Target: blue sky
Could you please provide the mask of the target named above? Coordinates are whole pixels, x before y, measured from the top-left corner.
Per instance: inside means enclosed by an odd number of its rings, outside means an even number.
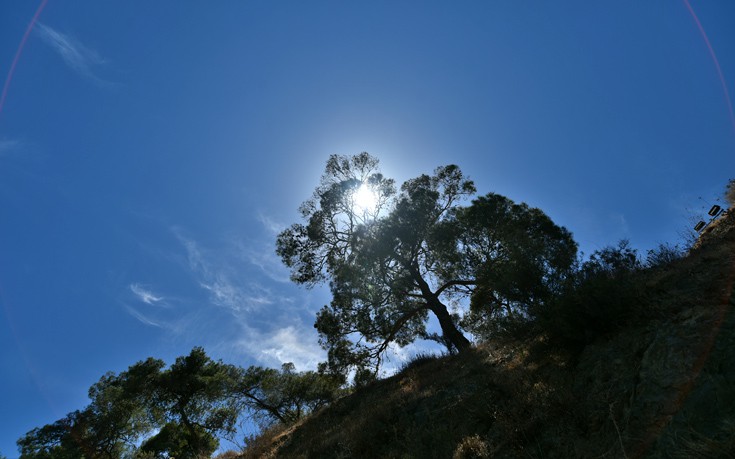
[[[727,94],[735,94],[735,1],[501,2],[255,2],[7,1],[0,4],[0,67],[5,83],[0,119],[0,452],[13,458],[16,438],[87,404],[86,391],[105,371],[120,371],[148,355],[171,361],[200,344],[214,357],[230,363],[274,366],[293,360],[299,369],[312,368],[323,357],[312,324],[315,311],[330,299],[324,289],[309,291],[292,284],[274,253],[275,233],[298,219],[297,206],[310,195],[330,154],[370,153],[380,158],[384,173],[401,181],[456,162],[484,194],[493,191],[543,209],[558,223],[570,229],[586,254],[626,237],[641,250],[677,240],[693,218],[705,213],[735,172],[735,121]],[[37,20],[24,42],[24,36],[37,11]]]

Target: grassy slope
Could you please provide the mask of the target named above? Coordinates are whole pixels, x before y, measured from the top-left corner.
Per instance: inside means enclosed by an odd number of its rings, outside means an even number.
[[[396,375],[342,399],[291,428],[266,432],[245,457],[359,458],[502,457],[550,458],[591,457],[735,457],[735,319],[732,289],[735,272],[735,211],[710,229],[690,255],[672,265],[643,273],[639,280],[646,288],[639,307],[646,308],[648,319],[638,321],[574,354],[546,345],[542,336],[523,341],[487,343],[465,355],[424,360]]]

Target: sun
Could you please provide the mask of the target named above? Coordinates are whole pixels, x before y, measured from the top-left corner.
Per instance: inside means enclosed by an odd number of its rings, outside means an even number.
[[[378,195],[368,184],[362,183],[354,192],[352,196],[354,209],[357,213],[366,214],[372,214],[376,210],[378,203]]]

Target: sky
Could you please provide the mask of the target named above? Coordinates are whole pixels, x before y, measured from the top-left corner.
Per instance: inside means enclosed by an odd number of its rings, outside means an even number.
[[[422,2],[109,1],[5,0],[0,8],[0,203],[0,454],[16,457],[15,441],[31,429],[52,422],[88,404],[87,389],[107,371],[119,372],[150,355],[170,362],[200,345],[214,358],[242,366],[294,363],[299,370],[313,369],[325,357],[312,326],[315,312],[330,299],[324,288],[308,290],[293,284],[273,249],[276,233],[299,220],[298,205],[312,194],[329,155],[368,152],[380,159],[383,173],[401,182],[447,164],[456,164],[475,182],[479,194],[495,192],[544,210],[556,223],[570,229],[586,254],[626,238],[642,252],[665,242],[676,243],[719,197],[728,179],[735,177],[735,2],[694,0],[521,2],[509,1]]]

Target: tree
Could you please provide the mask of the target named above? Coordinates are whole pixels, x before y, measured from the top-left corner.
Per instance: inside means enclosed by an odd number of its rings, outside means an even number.
[[[154,453],[158,457],[195,458],[204,455],[210,455],[218,446],[217,434],[233,433],[239,413],[234,395],[237,384],[237,368],[233,366],[211,360],[202,348],[197,347],[193,349],[189,355],[177,358],[174,364],[155,379],[151,392],[151,409],[164,425],[157,435],[149,439],[142,445],[141,450]]]
[[[458,327],[458,315],[449,313],[448,302],[470,296],[479,307],[491,300],[519,302],[525,299],[535,299],[539,293],[524,297],[513,294],[528,285],[548,285],[557,274],[571,265],[577,248],[569,232],[556,226],[540,211],[524,205],[516,208],[510,200],[492,195],[477,201],[467,211],[458,205],[477,190],[455,164],[437,168],[433,175],[422,175],[404,183],[399,194],[395,192],[394,180],[386,179],[378,170],[378,160],[365,153],[350,157],[333,155],[329,159],[319,185],[300,209],[306,224],[294,224],[277,237],[277,253],[291,270],[293,281],[311,287],[329,279],[333,300],[318,313],[315,325],[319,332],[322,345],[328,350],[328,367],[338,373],[355,366],[360,372],[370,369],[376,372],[383,354],[392,342],[403,347],[418,338],[428,338],[426,323],[430,313],[438,319],[444,343],[460,352],[466,351],[471,344]],[[356,195],[364,186],[373,189],[375,206],[367,210],[355,206]],[[505,237],[498,222],[505,222],[516,231],[516,238]],[[498,271],[516,266],[527,267],[508,274],[504,283]]]
[[[131,366],[127,371],[120,374],[108,373],[90,388],[89,395],[91,402],[84,410],[73,412],[52,424],[32,430],[17,442],[20,449],[22,458],[77,458],[81,457],[100,458],[120,458],[135,450],[135,445],[142,437],[151,432],[155,425],[148,409],[147,394],[150,384],[158,375],[164,364],[161,360],[149,359]]]
[[[343,380],[332,375],[318,373],[313,371],[296,372],[293,363],[285,363],[279,371],[274,369],[252,366],[242,371],[238,393],[245,409],[251,412],[254,419],[263,426],[267,426],[277,422],[287,425],[293,424],[304,416],[326,405],[340,395]]]
[[[132,457],[137,453],[148,453],[150,457],[195,458],[213,453],[218,445],[217,435],[234,433],[234,426],[240,413],[236,391],[239,374],[236,367],[211,360],[201,348],[194,348],[188,356],[179,357],[171,367],[165,370],[163,361],[152,358],[136,363],[120,374],[108,373],[89,389],[91,402],[85,409],[73,412],[52,424],[31,430],[17,442],[23,459],[110,458]]]
[[[529,207],[526,203],[517,204],[506,197],[493,193],[474,199],[470,206],[454,209],[437,234],[440,240],[437,245],[448,244],[442,251],[445,262],[444,279],[471,279],[475,283],[464,292],[470,296],[470,313],[462,322],[477,335],[485,336],[488,329],[497,330],[498,318],[516,322],[536,318],[548,305],[549,301],[561,292],[573,273],[573,267],[576,260],[577,246],[568,230],[558,226],[539,209]]]
[[[90,404],[85,410],[89,420],[88,438],[95,444],[100,457],[118,458],[133,450],[142,438],[152,432],[157,424],[156,414],[151,410],[151,393],[152,387],[165,365],[163,360],[148,358],[129,367],[128,370],[117,375],[110,372],[105,375],[89,389]]]
[[[76,411],[55,422],[30,431],[17,441],[21,459],[73,459],[88,456],[92,457],[89,446],[86,441],[85,428],[82,412]]]

